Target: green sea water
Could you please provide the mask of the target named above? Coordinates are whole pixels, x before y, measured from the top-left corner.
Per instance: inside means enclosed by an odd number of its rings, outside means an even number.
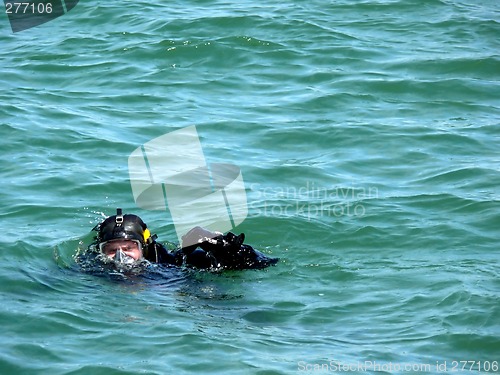
[[[164,2],[83,0],[62,18],[13,34],[6,14],[0,16],[0,215],[2,223],[0,281],[0,374],[205,374],[430,373],[500,373],[500,3],[495,0],[391,0],[282,2],[169,1]],[[139,209],[133,198],[127,160],[137,147],[159,136],[195,124],[207,161],[239,165],[245,182],[249,216],[233,231],[246,233],[246,242],[281,261],[269,270],[214,273],[162,268],[143,276],[119,281],[82,272],[72,256],[92,240],[91,228],[118,207],[141,216],[163,241],[177,241],[173,223],[167,212]]]

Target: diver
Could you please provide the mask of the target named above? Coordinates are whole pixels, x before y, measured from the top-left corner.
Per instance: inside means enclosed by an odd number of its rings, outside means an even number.
[[[147,226],[141,218],[133,214],[123,214],[121,209],[117,209],[117,214],[107,218],[92,229],[98,232],[94,242],[89,246],[94,248],[104,260],[120,265],[132,265],[139,262],[150,261],[148,262],[176,266],[186,266],[194,268],[217,271],[222,270],[259,269],[276,264],[279,259],[269,257],[249,245],[243,243],[245,238],[244,234],[236,235],[230,232],[225,235],[219,232],[213,232],[198,226],[192,229],[182,237],[182,242],[176,250],[169,250],[162,244],[157,241],[157,234],[152,235]]]

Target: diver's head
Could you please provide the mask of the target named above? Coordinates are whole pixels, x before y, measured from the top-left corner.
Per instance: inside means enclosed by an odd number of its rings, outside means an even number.
[[[130,263],[142,259],[147,256],[148,243],[151,237],[150,233],[145,224],[140,217],[132,214],[127,214],[123,215],[121,209],[117,209],[117,214],[109,217],[98,226],[98,231],[97,242],[100,252],[109,258],[114,260],[119,263]]]

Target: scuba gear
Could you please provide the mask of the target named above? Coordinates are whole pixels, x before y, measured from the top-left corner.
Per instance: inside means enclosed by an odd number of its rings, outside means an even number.
[[[135,262],[137,260],[136,259],[126,254],[120,249],[115,253],[115,254],[114,258],[113,258],[116,263],[123,264],[131,264]]]

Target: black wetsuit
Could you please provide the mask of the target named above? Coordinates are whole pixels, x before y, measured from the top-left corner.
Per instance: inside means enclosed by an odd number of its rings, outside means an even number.
[[[270,258],[259,251],[254,249],[249,245],[243,243],[245,237],[243,233],[237,236],[230,232],[224,235],[211,232],[199,227],[195,227],[184,236],[181,248],[170,252],[161,244],[155,241],[149,244],[146,252],[145,250],[145,258],[152,262],[179,266],[183,265],[190,266],[195,268],[217,270],[230,269],[234,270],[243,269],[258,269],[265,268],[278,262],[279,258]]]

